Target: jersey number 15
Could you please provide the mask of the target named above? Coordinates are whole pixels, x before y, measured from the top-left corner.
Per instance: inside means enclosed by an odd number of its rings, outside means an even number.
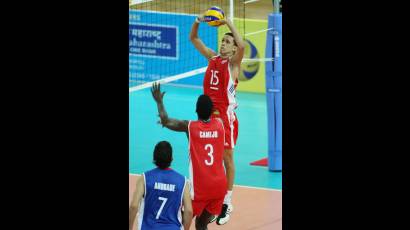
[[[211,71],[211,77],[210,84],[213,85],[218,85],[219,83],[219,79],[217,75],[217,73],[220,71],[212,70]]]

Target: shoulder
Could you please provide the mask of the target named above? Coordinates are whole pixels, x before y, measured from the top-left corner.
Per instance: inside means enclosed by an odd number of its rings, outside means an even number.
[[[176,176],[185,180],[185,176],[184,176],[180,173],[173,169],[172,168],[171,172],[176,175]]]
[[[218,117],[218,118],[215,119],[218,121],[218,127],[221,132],[225,132],[225,127],[222,119]]]
[[[191,127],[195,126],[198,122],[199,121],[189,120],[188,123],[188,128]]]
[[[140,177],[137,178],[136,182],[136,186],[137,188],[141,188],[141,189],[145,187],[146,176],[144,172]]]
[[[221,118],[217,117],[212,119],[213,121],[213,125],[217,127],[223,128],[223,122]]]
[[[142,172],[142,176],[146,176],[151,174],[155,172],[156,170],[157,172],[157,168],[153,168],[153,169],[146,171],[143,173]]]
[[[214,122],[218,124],[219,123],[223,125],[223,122],[221,118],[219,117],[215,117],[217,118],[213,118],[214,121],[216,121]]]
[[[211,57],[207,60],[211,62],[212,61],[217,61],[218,60],[220,56],[219,55],[215,55]]]
[[[155,177],[162,172],[161,171],[159,168],[154,168],[150,170],[143,173],[141,177],[144,178],[151,178]]]

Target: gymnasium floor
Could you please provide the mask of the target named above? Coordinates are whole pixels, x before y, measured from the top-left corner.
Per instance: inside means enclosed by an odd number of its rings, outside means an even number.
[[[239,122],[239,135],[234,154],[234,158],[236,166],[236,174],[233,201],[235,208],[230,222],[223,226],[218,226],[214,223],[210,225],[208,229],[261,229],[280,230],[282,221],[282,191],[282,173],[271,173],[266,167],[250,166],[251,162],[267,157],[267,122],[266,99],[264,94],[258,94],[238,92],[237,97],[239,104],[238,109],[236,110]],[[156,105],[150,93],[150,88],[141,90],[130,93],[130,112],[129,147],[130,199],[134,188],[137,175],[153,168],[152,159],[153,149],[156,143],[163,140],[169,141],[173,148],[173,161],[171,167],[188,178],[188,143],[186,135],[163,128],[157,123],[158,119]],[[164,103],[169,116],[177,119],[196,120],[195,105],[197,98],[202,93],[202,89],[189,88],[165,85],[160,88],[165,92]]]
[[[252,162],[267,157],[267,122],[266,99],[264,94],[258,94],[238,92],[237,98],[239,105],[236,110],[239,122],[239,134],[236,147],[234,153],[234,159],[236,167],[236,173],[235,184],[240,185],[276,189],[282,189],[282,174],[270,172],[266,167],[254,166],[249,165]],[[129,151],[130,157],[129,172],[133,174],[139,174],[154,167],[152,163],[152,157],[153,149],[156,143],[163,140],[169,141],[173,148],[173,154],[174,160],[171,167],[186,176],[188,176],[188,140],[184,133],[176,132],[163,128],[157,123],[158,119],[156,105],[151,95],[150,88],[130,93],[130,128],[129,139],[130,147]],[[161,90],[166,92],[164,99],[164,104],[169,116],[177,119],[196,120],[195,106],[197,98],[202,93],[202,89],[187,88],[171,86],[161,86]]]

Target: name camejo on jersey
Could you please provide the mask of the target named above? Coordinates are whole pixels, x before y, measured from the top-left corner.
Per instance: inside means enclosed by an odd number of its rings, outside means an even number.
[[[155,182],[155,184],[154,189],[158,190],[167,191],[175,192],[175,185],[173,184],[168,184],[157,182]]]
[[[202,138],[218,138],[218,132],[216,131],[200,131],[199,133],[199,137]]]

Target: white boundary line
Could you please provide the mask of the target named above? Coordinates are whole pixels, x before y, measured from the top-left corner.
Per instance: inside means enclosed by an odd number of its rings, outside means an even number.
[[[158,81],[153,81],[149,82],[136,86],[129,88],[129,93],[142,89],[151,87],[154,82],[158,82],[162,84],[177,80],[188,77],[189,76],[193,76],[202,73],[206,71],[207,67],[202,67],[204,68],[201,68],[194,70],[170,77],[157,80]]]
[[[168,12],[162,11],[148,10],[132,9],[130,9],[130,11],[141,12],[153,13],[160,14],[167,14],[178,15],[193,16],[197,16],[197,14],[180,13],[178,12]]]
[[[264,190],[271,191],[282,192],[282,190],[276,189],[265,188],[259,187],[248,186],[238,185],[233,185],[236,187],[250,188],[253,189]],[[129,175],[136,176],[141,176],[141,174],[137,174],[129,173]]]
[[[141,4],[147,2],[154,1],[152,0],[132,0],[131,3],[131,5]]]
[[[274,61],[274,58],[265,58],[253,59],[243,58],[242,61],[242,63],[251,62],[265,62]]]
[[[266,22],[267,24],[268,20],[264,19],[256,19],[242,18],[235,18],[235,20],[243,21],[242,20],[257,22]]]
[[[246,4],[256,2],[260,0],[250,0],[243,3]]]
[[[177,12],[167,12],[161,11],[147,10],[133,9],[129,9],[129,11],[142,12],[154,13],[161,14],[170,14],[177,15],[194,16],[198,16],[198,14],[181,13]],[[268,20],[266,19],[258,19],[242,18],[234,17],[234,20],[243,20],[257,22],[268,22]]]
[[[178,87],[185,88],[198,89],[202,90],[203,87],[201,86],[195,85],[183,84],[169,83],[165,83],[167,84],[163,84],[169,86]],[[130,82],[136,82],[136,80],[130,80]]]
[[[236,187],[250,188],[253,189],[265,190],[270,191],[282,192],[282,190],[276,189],[267,188],[259,187],[248,186],[238,185],[233,185]]]
[[[270,29],[266,29],[262,30],[249,33],[245,34],[245,36],[247,36],[257,34],[268,31],[274,29],[272,28],[268,28]]]
[[[184,78],[191,76],[193,76],[205,72],[207,67],[203,67],[198,69],[183,73],[183,74],[176,75],[172,77],[165,78],[157,80],[159,83],[163,84],[167,83]],[[129,93],[131,93],[138,90],[148,88],[152,86],[153,82],[157,82],[155,81],[150,81],[152,82],[147,82],[140,85],[129,88]],[[274,58],[268,58],[250,59],[244,58],[241,63],[252,62],[267,62],[274,61]],[[184,84],[180,84],[170,83],[169,85],[177,86],[181,86],[191,88],[202,88],[202,86],[192,86]],[[137,80],[130,80],[135,82]]]

